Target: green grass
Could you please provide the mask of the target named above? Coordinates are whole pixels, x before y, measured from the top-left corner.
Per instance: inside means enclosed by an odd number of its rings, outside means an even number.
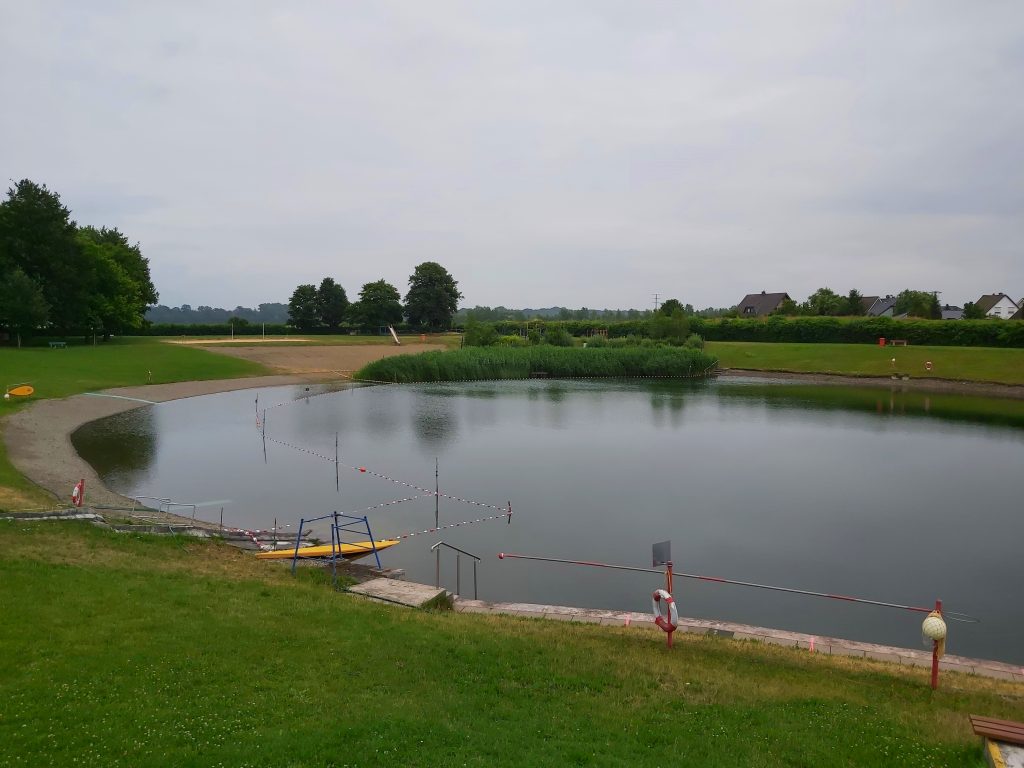
[[[262,365],[191,347],[168,344],[156,339],[128,338],[92,345],[70,345],[62,351],[41,347],[12,348],[0,346],[0,384],[6,387],[25,382],[30,382],[35,389],[34,396],[0,401],[0,418],[37,399],[66,397],[74,394],[113,387],[183,381],[242,377],[269,373]],[[51,504],[54,499],[20,475],[9,462],[3,443],[0,439],[0,509],[24,508]]]
[[[292,579],[285,568],[258,563],[249,555],[216,543],[114,534],[82,524],[0,523],[0,612],[0,702],[0,764],[7,765],[344,766],[586,766],[698,765],[703,766],[983,766],[979,740],[970,731],[966,716],[973,711],[1010,719],[1024,718],[1019,685],[946,673],[938,693],[927,688],[927,672],[717,638],[682,636],[669,652],[660,633],[558,622],[405,610],[332,592],[320,579]]]
[[[705,350],[718,357],[723,367],[775,371],[841,374],[859,376],[888,376],[894,373],[909,375],[913,378],[931,378],[1015,384],[1024,384],[1024,349],[932,346],[880,347],[873,345],[843,344],[730,342],[708,342]],[[929,373],[925,366],[926,361],[933,362],[933,370]],[[896,357],[895,367],[890,361]]]
[[[541,345],[515,348],[505,347],[468,347],[464,349],[388,357],[369,364],[355,374],[357,379],[403,383],[429,381],[450,381],[520,379],[542,372],[551,378],[657,376],[697,376],[714,366],[714,358],[695,350],[669,347],[641,347],[588,349]]]

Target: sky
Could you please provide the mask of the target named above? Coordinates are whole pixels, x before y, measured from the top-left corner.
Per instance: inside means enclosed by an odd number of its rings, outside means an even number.
[[[116,226],[142,246],[162,303],[233,307],[286,300],[297,285],[332,276],[355,298],[362,284],[384,278],[405,293],[412,269],[423,261],[438,261],[458,280],[466,306],[636,308],[652,307],[655,293],[701,307],[735,305],[747,292],[785,291],[799,301],[821,286],[881,296],[907,288],[939,291],[942,302],[960,304],[990,292],[1024,293],[1024,2],[930,0],[834,2],[556,2],[388,2],[63,2],[0,0],[0,169],[6,181],[29,178],[59,193],[79,224]]]

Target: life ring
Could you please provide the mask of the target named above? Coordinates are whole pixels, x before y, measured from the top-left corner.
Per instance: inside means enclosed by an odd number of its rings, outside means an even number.
[[[658,589],[653,592],[652,599],[652,610],[654,617],[655,624],[667,633],[671,633],[677,630],[679,620],[677,608],[672,595],[665,590]],[[667,606],[667,617],[662,610],[662,605]]]
[[[75,507],[81,507],[84,499],[84,479],[74,486],[71,497],[72,502]]]

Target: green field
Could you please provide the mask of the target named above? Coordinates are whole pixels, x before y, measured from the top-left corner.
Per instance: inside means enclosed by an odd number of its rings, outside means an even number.
[[[882,347],[871,345],[844,344],[728,342],[707,342],[706,351],[718,357],[722,367],[759,370],[839,374],[858,376],[888,376],[895,373],[916,378],[932,378],[1012,384],[1024,384],[1024,349],[930,346]],[[930,360],[934,367],[929,374],[925,362]]]
[[[31,398],[0,401],[0,418],[36,399],[66,397],[74,394],[113,387],[195,380],[232,378],[259,375],[268,372],[263,366],[194,347],[168,344],[158,339],[133,338],[116,340],[96,345],[70,345],[63,350],[46,347],[13,348],[0,346],[0,382],[5,388],[28,381],[36,390]],[[0,439],[0,509],[25,508],[52,504],[52,498],[20,475],[9,463],[4,445]]]
[[[937,694],[928,689],[927,672],[752,643],[685,635],[668,652],[660,632],[548,621],[412,611],[335,593],[312,569],[294,580],[283,566],[259,563],[250,555],[218,543],[116,534],[77,523],[0,523],[0,648],[0,765],[258,766],[585,766],[984,766],[980,742],[970,731],[966,715],[975,712],[1012,719],[1024,718],[1020,686],[947,673]]]

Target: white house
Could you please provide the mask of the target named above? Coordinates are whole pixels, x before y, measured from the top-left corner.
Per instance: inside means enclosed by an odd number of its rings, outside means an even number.
[[[988,317],[993,317],[1005,319],[1011,318],[1021,307],[1004,293],[997,293],[984,295],[976,302],[976,306],[980,307]]]

